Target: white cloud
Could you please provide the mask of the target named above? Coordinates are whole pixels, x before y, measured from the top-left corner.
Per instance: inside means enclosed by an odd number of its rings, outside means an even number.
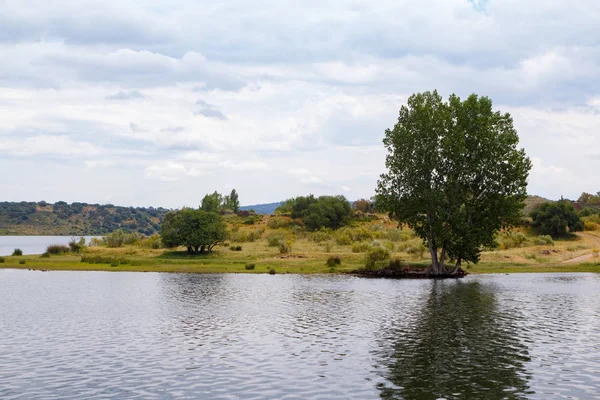
[[[473,92],[492,97],[496,108],[512,113],[524,147],[534,161],[528,191],[548,197],[577,197],[581,191],[597,192],[595,171],[600,170],[600,49],[598,45],[600,2],[589,0],[567,5],[557,1],[382,0],[375,3],[367,0],[318,2],[266,1],[260,5],[239,0],[229,0],[210,6],[187,0],[34,1],[0,0],[0,166],[2,170],[17,168],[24,191],[15,189],[10,177],[0,176],[0,187],[13,187],[10,194],[26,200],[42,188],[35,178],[39,169],[66,172],[61,162],[86,173],[72,174],[89,198],[76,198],[81,201],[114,201],[172,206],[196,203],[206,191],[238,189],[243,202],[258,203],[311,193],[318,195],[344,193],[349,198],[371,197],[384,164],[383,134],[396,122],[398,110],[412,92],[437,89],[445,96],[453,92],[465,96]],[[65,182],[43,192],[47,198],[73,200],[79,195]]]

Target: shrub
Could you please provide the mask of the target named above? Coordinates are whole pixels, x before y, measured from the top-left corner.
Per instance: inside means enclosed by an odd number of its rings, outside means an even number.
[[[270,233],[267,238],[268,246],[273,247],[278,247],[283,243],[285,242],[285,237],[283,234],[279,233]]]
[[[323,230],[313,232],[310,236],[311,240],[316,243],[319,243],[327,241],[331,239],[331,234],[329,231]]]
[[[506,231],[499,234],[496,241],[500,250],[507,250],[512,248],[516,248],[523,247],[527,241],[527,237],[523,233],[519,232]]]
[[[95,255],[85,255],[81,257],[81,262],[93,264],[118,264],[116,265],[123,264],[130,264],[130,261],[128,259],[121,257],[122,258],[110,257],[106,257]]]
[[[599,225],[594,222],[590,221],[584,221],[584,231],[594,231],[598,230]]]
[[[337,266],[341,264],[341,260],[339,257],[335,256],[336,257],[329,257],[326,262],[326,265],[329,267],[333,267]]]
[[[371,246],[369,244],[365,243],[354,243],[352,246],[352,252],[355,253],[364,253],[370,250]]]
[[[282,217],[270,217],[267,223],[267,227],[271,229],[273,229],[288,228],[289,227],[291,223],[292,222],[287,219]]]
[[[382,262],[389,258],[390,254],[388,250],[380,246],[370,247],[366,257],[367,261],[366,263],[367,267],[374,267],[378,262]]]
[[[243,220],[243,224],[249,225],[253,225],[262,221],[262,217],[258,215],[252,215],[248,217],[247,217]]]
[[[549,235],[544,235],[542,236],[538,236],[538,237],[534,239],[534,244],[537,245],[554,245],[554,242],[551,236]]]
[[[254,270],[255,268],[255,264],[249,263],[250,264],[246,264],[245,267],[246,270]]]
[[[61,255],[66,254],[70,252],[70,248],[69,246],[61,245],[49,245],[46,250],[47,253],[54,255]]]
[[[271,275],[275,275],[276,273],[275,269],[273,268],[272,267],[269,271],[270,276]]]
[[[50,256],[51,256],[49,252],[45,252],[39,257],[42,258],[50,258]]]
[[[104,236],[102,240],[104,244],[110,248],[115,248],[122,247],[124,243],[125,237],[125,235],[123,231],[119,229],[112,232]]]
[[[71,237],[71,238],[68,244],[69,246],[70,251],[74,253],[79,253],[85,249],[85,238],[81,236],[78,240],[76,237]]]
[[[421,242],[418,243],[406,249],[406,252],[411,255],[415,256],[419,258],[422,258],[424,253],[426,249],[425,245]]]
[[[158,249],[162,248],[162,241],[160,235],[159,235],[155,233],[151,236],[143,238],[142,239],[138,241],[138,243],[141,248],[154,249]]]
[[[0,263],[4,263],[5,261],[5,257],[0,256]]]
[[[14,248],[14,252],[13,250],[12,256],[22,256],[23,254],[22,250],[18,248],[16,248],[15,250]]]
[[[230,245],[230,250],[233,251],[242,251],[242,246],[238,245],[236,246],[232,245],[231,247]]]
[[[93,237],[90,241],[89,246],[92,247],[97,247],[102,245],[103,243],[102,239],[94,238]]]
[[[286,254],[291,253],[292,249],[292,243],[289,241],[284,242],[286,243],[280,243],[278,247],[280,254]]]
[[[348,232],[341,232],[340,234],[336,235],[336,239],[335,237],[336,244],[343,246],[346,245],[351,245],[352,243],[352,239]]]
[[[19,259],[19,264],[26,264],[26,260],[25,259],[21,259],[20,261]]]

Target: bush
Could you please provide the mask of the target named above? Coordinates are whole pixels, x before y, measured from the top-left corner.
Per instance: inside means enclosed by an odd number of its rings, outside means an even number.
[[[551,236],[549,235],[545,235],[541,236],[537,236],[539,237],[535,238],[534,243],[536,245],[554,245],[554,242]]]
[[[352,239],[348,232],[341,232],[340,234],[336,235],[336,239],[335,237],[336,244],[343,246],[346,245],[351,245],[352,243]]]
[[[118,248],[123,246],[125,239],[125,235],[123,231],[119,229],[112,232],[104,236],[102,240],[105,245],[110,248]]]
[[[270,217],[267,223],[267,227],[271,229],[289,228],[291,221],[285,218],[281,217]]]
[[[285,242],[285,237],[283,234],[279,233],[270,233],[267,238],[268,246],[271,247],[278,247],[283,243]]]
[[[231,247],[230,245],[230,250],[233,251],[242,251],[242,246],[237,245],[237,246],[232,245]]]
[[[254,264],[248,263],[250,264],[246,264],[245,267],[246,270],[254,270],[255,268],[255,264]]]
[[[49,252],[45,252],[39,257],[42,258],[50,258],[50,256],[51,256]]]
[[[585,220],[583,221],[584,225],[584,231],[594,231],[598,230],[599,226],[599,225],[594,222],[590,221],[585,221]]]
[[[4,263],[5,261],[5,257],[0,256],[0,263]]]
[[[571,233],[583,230],[584,226],[572,203],[566,200],[562,200],[557,202],[553,202],[543,203],[531,213],[532,221],[532,225],[541,235],[549,235],[554,238],[566,236]]]
[[[406,249],[406,252],[411,255],[421,258],[423,257],[423,254],[427,248],[425,246],[422,242],[419,242],[419,243],[412,246]]]
[[[372,263],[381,262],[379,261],[384,261],[389,258],[390,254],[388,250],[382,247],[378,246],[375,246],[370,248],[367,254],[367,264]]]
[[[121,257],[122,258],[110,257],[105,257],[94,255],[85,255],[81,257],[81,262],[93,264],[112,264],[118,264],[116,265],[123,264],[130,264],[130,261],[128,259]]]
[[[61,245],[49,245],[46,250],[47,253],[54,255],[61,255],[66,254],[70,252],[70,248],[69,246]]]
[[[519,232],[506,231],[499,234],[496,241],[499,249],[502,250],[507,250],[513,248],[517,248],[522,247],[527,243],[527,237],[523,233]]]
[[[78,240],[76,237],[71,237],[71,238],[68,244],[69,246],[70,251],[74,253],[79,253],[85,249],[85,238],[81,236]]]
[[[329,231],[323,230],[318,230],[320,231],[313,232],[310,236],[311,240],[315,243],[319,243],[323,242],[328,241],[331,239],[331,234]]]
[[[337,266],[341,264],[341,260],[340,258],[336,256],[337,257],[329,257],[326,262],[326,265],[329,267],[333,267]]]
[[[272,267],[269,271],[270,276],[271,275],[275,275],[276,273],[275,269],[273,268]]]
[[[364,253],[369,251],[371,247],[369,244],[365,243],[354,243],[352,246],[352,252],[355,253]]]
[[[292,249],[292,243],[289,241],[287,241],[287,242],[279,244],[278,248],[281,255],[282,254],[286,254],[291,253]]]
[[[258,215],[253,215],[248,217],[243,220],[243,224],[249,225],[253,225],[257,223],[262,222],[262,217]]]
[[[94,238],[93,237],[90,241],[89,246],[92,247],[97,247],[102,245],[103,243],[102,239]]]
[[[138,245],[142,248],[151,249],[158,249],[162,248],[162,241],[160,235],[156,234],[151,235],[153,236],[145,237],[138,241]]]
[[[26,264],[26,260],[22,259],[20,261],[19,259],[19,264]]]
[[[22,256],[23,254],[22,250],[18,248],[16,248],[15,250],[14,248],[14,252],[13,250],[12,256]]]

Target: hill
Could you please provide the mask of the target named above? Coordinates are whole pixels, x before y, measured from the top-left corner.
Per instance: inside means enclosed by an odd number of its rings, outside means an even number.
[[[245,206],[240,207],[241,210],[253,210],[258,214],[272,214],[275,212],[276,208],[280,206],[283,202],[273,202],[275,203],[270,203],[260,204]]]
[[[129,232],[138,232],[149,235],[159,231],[162,218],[168,210],[163,208],[140,208],[115,206],[111,204],[104,205],[81,203],[76,202],[71,204],[61,201],[53,204],[42,202],[0,202],[0,235],[101,235],[119,229]]]

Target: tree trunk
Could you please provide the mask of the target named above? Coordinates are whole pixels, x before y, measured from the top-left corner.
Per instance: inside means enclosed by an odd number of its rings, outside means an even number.
[[[200,252],[203,253],[204,253],[205,249],[205,245],[202,245],[200,249]]]
[[[452,275],[456,275],[458,272],[460,268],[461,264],[461,259],[458,259],[456,263],[455,267],[450,274]]]
[[[190,245],[189,247],[188,245],[187,250],[189,254],[193,254],[193,249]]]

